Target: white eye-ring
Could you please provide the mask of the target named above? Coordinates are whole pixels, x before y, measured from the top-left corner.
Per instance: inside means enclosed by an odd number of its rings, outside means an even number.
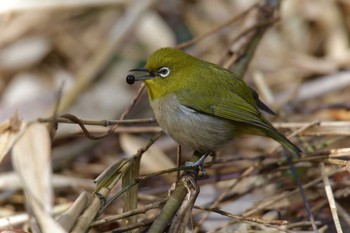
[[[158,74],[162,77],[167,77],[170,73],[170,69],[167,67],[163,67],[158,70]]]

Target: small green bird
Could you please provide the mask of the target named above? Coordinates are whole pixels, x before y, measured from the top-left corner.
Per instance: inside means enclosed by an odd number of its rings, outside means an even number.
[[[219,66],[196,58],[179,50],[171,48],[162,48],[153,53],[148,59],[145,68],[129,70],[132,72],[139,71],[147,73],[139,78],[129,74],[126,79],[128,84],[132,84],[136,81],[144,80],[147,88],[151,106],[154,110],[155,116],[161,128],[176,141],[181,144],[189,146],[195,150],[206,155],[214,151],[241,134],[253,134],[272,138],[296,155],[300,155],[302,151],[284,136],[275,129],[269,121],[265,119],[260,110],[264,111],[270,114],[274,114],[272,110],[263,103],[256,92],[247,86],[245,82],[230,71]]]

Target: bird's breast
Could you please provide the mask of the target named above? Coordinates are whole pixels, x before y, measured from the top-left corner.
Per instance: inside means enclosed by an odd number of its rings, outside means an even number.
[[[204,152],[211,150],[215,150],[232,139],[236,131],[236,127],[231,121],[210,115],[201,113],[192,108],[182,105],[176,97],[175,95],[168,95],[163,98],[151,101],[151,105],[154,111],[156,119],[163,130],[176,141],[181,144],[187,145],[196,150]]]

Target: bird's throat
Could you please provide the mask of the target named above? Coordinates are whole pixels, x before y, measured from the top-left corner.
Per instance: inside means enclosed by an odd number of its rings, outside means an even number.
[[[160,83],[153,81],[155,80],[146,80],[145,83],[147,88],[148,94],[150,101],[155,101],[165,97],[166,96],[168,92],[164,90],[166,89],[160,85],[158,84]]]

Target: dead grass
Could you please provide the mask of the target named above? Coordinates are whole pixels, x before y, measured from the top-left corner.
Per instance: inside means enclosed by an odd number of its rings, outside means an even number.
[[[320,232],[350,232],[349,202],[350,108],[350,3],[345,0],[283,0],[278,13],[269,21],[257,22],[257,10],[263,1],[254,0],[210,1],[51,1],[45,4],[29,0],[24,4],[0,3],[0,121],[0,170],[0,229],[15,229],[30,232],[100,232],[147,231],[162,209],[172,201],[182,204],[168,232],[186,228],[194,232],[313,232],[294,179],[278,145],[269,139],[243,135],[217,152],[216,161],[206,167],[208,175],[195,182],[192,176],[178,177],[183,167],[177,165],[177,145],[170,138],[164,135],[157,139],[161,130],[153,120],[146,93],[136,86],[128,86],[124,81],[129,69],[142,66],[148,55],[158,48],[168,46],[183,46],[187,52],[203,59],[229,67],[239,62],[241,48],[255,38],[250,33],[263,25],[269,27],[260,41],[253,59],[245,73],[244,79],[278,115],[270,119],[279,130],[287,135],[304,150],[303,157],[295,162],[313,214]],[[189,148],[182,148],[181,165],[192,155]],[[188,194],[184,196],[174,188],[174,183]],[[192,218],[193,224],[182,221]]]

